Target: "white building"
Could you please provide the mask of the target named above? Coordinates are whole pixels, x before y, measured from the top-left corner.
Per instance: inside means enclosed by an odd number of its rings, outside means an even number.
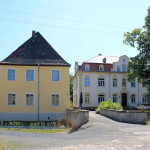
[[[75,107],[79,107],[80,103],[80,95],[82,91],[83,102],[82,105],[83,108],[94,108],[99,106],[100,102],[105,101],[106,101],[110,98],[113,102],[118,102],[123,106],[134,107],[138,104],[142,104],[146,103],[144,98],[146,94],[147,88],[145,87],[136,80],[131,82],[127,82],[127,77],[126,68],[128,64],[130,58],[125,55],[119,57],[117,56],[102,56],[101,54],[87,61],[81,63],[77,62],[75,62],[75,74],[73,80],[73,106]]]

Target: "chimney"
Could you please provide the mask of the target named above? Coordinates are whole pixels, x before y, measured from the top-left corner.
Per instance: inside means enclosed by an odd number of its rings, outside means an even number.
[[[36,33],[36,31],[34,29],[32,32],[32,38]]]

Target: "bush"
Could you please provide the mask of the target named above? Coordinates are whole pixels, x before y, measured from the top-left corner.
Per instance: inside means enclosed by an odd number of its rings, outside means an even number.
[[[96,107],[96,112],[94,113],[99,114],[100,114],[100,107],[99,105],[97,109]]]
[[[108,101],[104,101],[100,103],[100,106],[96,109],[100,108],[98,109],[108,109],[119,110],[123,110],[121,104],[117,102],[118,103],[113,103],[110,98]]]
[[[96,114],[100,114],[100,109],[96,109]]]
[[[70,99],[70,110],[73,110],[73,103]]]

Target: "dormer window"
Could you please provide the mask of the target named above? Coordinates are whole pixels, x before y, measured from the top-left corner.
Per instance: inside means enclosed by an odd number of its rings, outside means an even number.
[[[106,63],[106,58],[103,58],[103,63]]]
[[[125,72],[126,72],[126,66],[124,64],[122,67],[122,71]]]
[[[85,65],[85,71],[90,71],[90,66],[89,65]]]
[[[120,66],[117,66],[117,72],[120,72]]]
[[[104,69],[103,65],[100,65],[99,67],[99,71],[104,71]]]

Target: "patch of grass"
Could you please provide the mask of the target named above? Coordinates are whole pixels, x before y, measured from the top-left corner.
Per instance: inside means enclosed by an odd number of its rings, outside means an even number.
[[[70,128],[60,129],[54,129],[56,128],[52,129],[28,129],[14,128],[1,128],[1,129],[9,131],[14,131],[27,132],[41,133],[48,133],[46,134],[55,133],[62,132],[66,132],[72,130]]]
[[[148,121],[147,120],[146,125],[150,125],[150,121]]]
[[[27,146],[24,146],[19,143],[9,142],[5,142],[0,139],[0,150],[6,150],[7,149],[14,150],[19,149],[17,150],[25,148]]]

